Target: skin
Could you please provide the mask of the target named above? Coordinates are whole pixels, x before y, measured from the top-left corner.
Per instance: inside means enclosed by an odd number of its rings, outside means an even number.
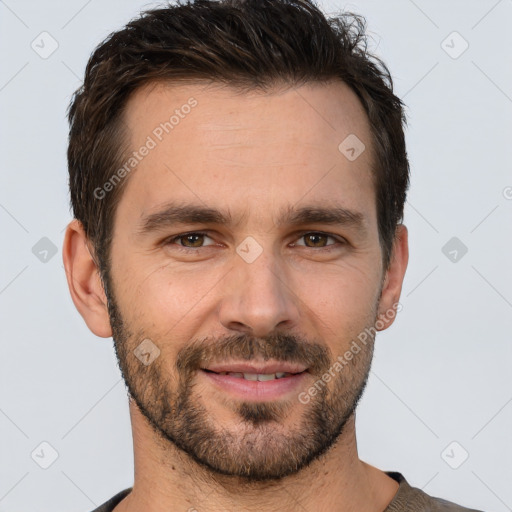
[[[380,470],[358,459],[354,413],[349,407],[356,404],[370,368],[373,339],[307,404],[299,402],[296,393],[258,408],[220,392],[200,371],[190,371],[184,421],[194,406],[208,421],[220,452],[216,468],[199,462],[171,439],[179,430],[172,417],[180,391],[180,377],[175,361],[197,345],[196,355],[224,354],[228,338],[240,336],[233,353],[243,357],[249,344],[279,354],[276,334],[291,336],[285,340],[299,348],[316,347],[317,352],[299,352],[317,373],[308,373],[299,391],[308,390],[364,330],[380,319],[379,331],[390,327],[395,317],[388,314],[398,302],[408,259],[407,228],[398,225],[390,268],[383,270],[372,172],[371,136],[367,118],[355,94],[340,82],[274,90],[270,93],[240,93],[222,86],[152,84],[137,91],[128,102],[124,120],[131,129],[130,147],[137,150],[160,123],[193,96],[199,104],[131,171],[115,215],[109,295],[110,307],[88,241],[78,220],[68,225],[63,250],[64,263],[72,299],[91,331],[100,337],[114,337],[119,364],[132,395],[130,401],[135,467],[133,491],[114,509],[118,512],[185,510],[209,511],[295,511],[299,508],[310,511],[383,511],[395,495],[399,485]],[[230,211],[234,225],[194,223],[166,227],[144,235],[139,232],[142,217],[155,212],[172,199]],[[365,230],[350,226],[309,223],[297,226],[275,223],[284,207],[339,205],[362,214]],[[315,409],[333,411],[325,426],[329,434],[324,451],[305,463],[298,438],[315,439],[318,433],[308,421]],[[244,462],[252,464],[253,476],[274,469],[277,475],[295,455],[304,464],[280,478],[250,478],[236,473]],[[161,350],[159,356],[147,367],[133,356],[133,350],[147,337]],[[356,134],[367,148],[355,161],[349,161],[337,147],[350,134]],[[248,236],[255,238],[263,252],[250,264],[235,251]],[[187,241],[173,238],[180,234],[207,231],[208,237]],[[328,234],[312,240],[304,234]],[[262,361],[263,352],[257,350],[255,360]],[[231,436],[222,438],[220,428]]]

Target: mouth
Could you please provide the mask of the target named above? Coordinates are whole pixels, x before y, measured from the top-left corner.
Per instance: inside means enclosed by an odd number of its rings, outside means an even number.
[[[245,363],[228,363],[220,365],[212,365],[206,368],[202,368],[200,373],[206,377],[208,382],[224,392],[246,400],[261,401],[277,399],[284,397],[297,389],[308,373],[308,369],[301,365],[285,363],[275,363],[258,365]]]
[[[280,379],[294,375],[298,375],[297,374],[286,372],[278,372],[269,374],[267,373],[252,373],[230,372],[210,372],[212,373],[216,373],[219,375],[226,375],[237,378],[242,378],[246,380],[253,381],[260,381],[260,382],[273,380]],[[204,371],[210,371],[209,369]]]

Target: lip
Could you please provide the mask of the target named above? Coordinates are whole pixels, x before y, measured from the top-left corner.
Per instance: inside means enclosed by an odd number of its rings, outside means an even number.
[[[289,398],[291,394],[297,395],[300,388],[304,388],[304,382],[309,374],[305,371],[281,378],[267,381],[252,381],[228,375],[223,375],[202,369],[199,373],[200,378],[205,380],[224,394],[228,394],[236,398],[256,402],[261,402]],[[261,367],[257,367],[259,371],[254,371],[255,367],[250,365],[241,365],[236,368],[244,368],[243,373],[275,373],[269,370],[272,366],[264,367],[264,371],[261,371]],[[234,371],[235,366],[229,366],[230,370],[219,370],[222,371]],[[276,368],[281,368],[286,367],[284,364]]]
[[[215,373],[228,372],[262,374],[271,374],[280,372],[298,374],[308,370],[305,366],[293,363],[279,362],[267,362],[259,364],[244,362],[235,362],[231,363],[226,363],[212,364],[202,370],[208,370]]]

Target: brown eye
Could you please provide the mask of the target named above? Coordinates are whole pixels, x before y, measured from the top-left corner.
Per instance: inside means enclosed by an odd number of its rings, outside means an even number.
[[[299,245],[303,245],[309,248],[323,248],[328,247],[336,244],[328,243],[328,239],[338,241],[332,236],[324,233],[318,232],[313,232],[311,233],[307,233],[302,235],[300,240],[304,240],[305,244],[296,244]],[[339,240],[338,243],[342,243]]]
[[[322,234],[318,234],[312,233],[314,234],[308,234],[304,236],[304,238],[306,242],[306,246],[311,247],[324,247],[327,240],[328,236]]]
[[[170,245],[177,243],[178,247],[182,247],[186,249],[191,249],[204,247],[212,244],[205,244],[205,239],[211,239],[204,233],[196,232],[176,236],[168,241]]]
[[[186,235],[180,238],[183,241],[183,245],[190,247],[201,247],[204,240],[204,235],[198,234],[189,234],[191,235]]]

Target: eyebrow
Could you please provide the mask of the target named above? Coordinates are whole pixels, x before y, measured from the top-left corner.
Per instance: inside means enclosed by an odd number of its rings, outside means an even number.
[[[166,204],[158,211],[141,217],[137,231],[139,235],[143,236],[181,224],[209,224],[231,226],[236,225],[229,211],[224,211],[198,204],[176,204],[171,202]],[[330,206],[307,205],[299,208],[291,206],[283,210],[275,223],[276,226],[296,226],[304,224],[322,224],[334,226],[341,226],[355,229],[364,235],[367,231],[365,217],[362,213],[338,205]],[[240,223],[244,219],[240,219],[236,224]]]

